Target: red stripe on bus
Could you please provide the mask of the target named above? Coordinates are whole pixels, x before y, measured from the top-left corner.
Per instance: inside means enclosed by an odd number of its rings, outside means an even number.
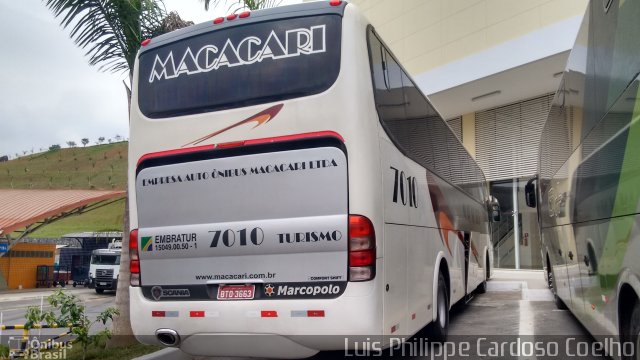
[[[176,149],[163,151],[145,154],[138,160],[137,165],[138,166],[145,160],[153,158],[163,157],[200,151],[209,150],[213,150],[215,147],[215,145],[202,145],[204,146],[190,147],[192,148]]]
[[[331,131],[319,131],[317,132],[313,132],[265,138],[229,142],[217,144],[211,144],[187,148],[182,148],[150,153],[144,155],[138,160],[137,165],[138,166],[144,161],[149,159],[169,156],[189,153],[208,150],[220,149],[251,145],[270,143],[320,137],[335,137],[344,143],[344,138],[338,133]]]
[[[333,131],[319,131],[317,132],[313,132],[297,134],[279,136],[275,137],[265,138],[258,139],[246,140],[244,145],[251,145],[269,143],[296,140],[309,138],[320,137],[335,137],[344,142],[344,138],[339,134]]]

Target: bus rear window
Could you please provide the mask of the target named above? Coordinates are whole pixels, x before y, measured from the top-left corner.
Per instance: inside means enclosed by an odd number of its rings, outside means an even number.
[[[143,114],[148,117],[157,118],[200,113],[259,104],[315,94],[326,90],[334,83],[338,75],[340,63],[340,47],[341,17],[337,15],[293,18],[248,24],[213,31],[177,41],[170,44],[143,52],[139,58],[138,103]]]

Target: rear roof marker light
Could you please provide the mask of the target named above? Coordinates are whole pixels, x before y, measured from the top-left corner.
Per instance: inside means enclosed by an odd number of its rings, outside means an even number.
[[[223,22],[224,22],[224,17],[219,17],[213,20],[214,25],[215,24],[219,24]]]
[[[236,19],[237,15],[235,14],[230,14],[225,18],[230,21]]]
[[[223,143],[218,144],[216,147],[218,149],[230,148],[237,147],[245,145],[245,141],[241,140],[243,141],[238,141]]]
[[[250,11],[245,11],[239,14],[240,19],[241,18],[245,18],[250,16]]]
[[[141,46],[147,46],[151,41],[151,39],[146,39],[141,42]]]
[[[337,6],[341,5],[342,1],[340,0],[331,0],[330,3],[331,6]]]

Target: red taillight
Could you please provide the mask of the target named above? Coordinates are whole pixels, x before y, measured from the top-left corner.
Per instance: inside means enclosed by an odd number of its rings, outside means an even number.
[[[190,311],[190,317],[205,317],[205,312],[203,311]]]
[[[141,42],[141,46],[147,46],[151,41],[151,39],[146,39]]]
[[[353,251],[349,253],[349,262],[350,266],[367,266],[375,264],[375,248],[370,250],[360,251]]]
[[[230,21],[236,19],[237,15],[235,14],[230,14],[225,18]]]
[[[349,215],[349,281],[365,281],[373,279],[375,275],[376,249],[375,246],[375,233],[373,225],[369,219],[360,215]]]
[[[325,311],[323,310],[308,310],[307,313],[307,317],[325,317]]]
[[[240,19],[241,18],[245,18],[250,16],[250,11],[245,11],[239,14]]]
[[[340,0],[331,0],[330,3],[331,6],[337,6],[341,5],[342,1]]]
[[[265,317],[269,318],[274,317],[278,317],[277,311],[269,310],[265,310],[261,311],[261,317],[265,318]]]
[[[224,22],[224,17],[219,17],[213,20],[214,25],[215,24],[219,24],[223,22]]]
[[[130,286],[140,286],[140,263],[138,251],[138,231],[139,230],[135,229],[131,231],[129,239],[129,245],[130,267]]]

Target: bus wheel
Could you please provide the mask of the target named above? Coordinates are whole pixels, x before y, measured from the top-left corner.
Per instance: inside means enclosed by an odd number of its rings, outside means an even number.
[[[438,279],[436,311],[437,315],[436,319],[429,325],[427,330],[428,336],[431,342],[442,343],[446,341],[449,322],[449,300],[446,282],[442,273],[439,273]]]
[[[552,282],[553,276],[552,278],[551,269],[549,258],[547,254],[547,259],[546,261],[547,265],[545,270],[544,268],[544,272],[546,276],[547,284],[549,289],[551,289],[553,285]]]
[[[636,356],[623,357],[623,359],[637,359],[640,355],[639,351],[640,349],[640,303],[636,301],[627,324],[625,331],[621,334],[624,342],[631,342],[633,345],[633,351],[632,353]]]
[[[487,289],[487,281],[489,280],[490,276],[490,266],[489,264],[488,253],[486,258],[485,265],[485,278],[483,282],[479,285],[477,289],[477,293],[482,294],[486,293]]]
[[[566,310],[567,308],[566,304],[562,301],[562,299],[558,296],[555,283],[555,279],[551,268],[548,273],[548,279],[549,287],[552,293],[554,300],[554,302],[557,308],[562,310]]]

